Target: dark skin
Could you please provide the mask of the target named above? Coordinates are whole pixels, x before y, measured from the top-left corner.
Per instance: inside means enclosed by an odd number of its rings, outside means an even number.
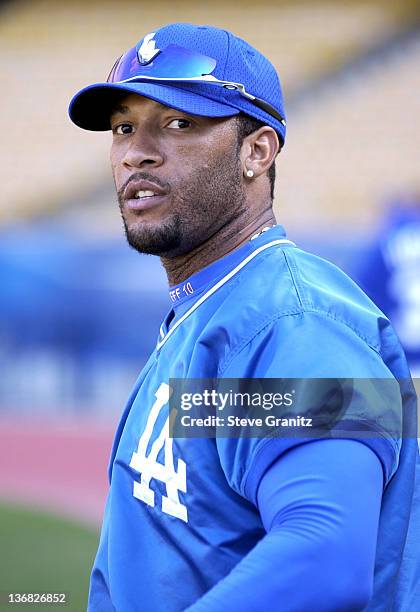
[[[170,285],[176,285],[211,263],[242,245],[261,229],[276,222],[273,212],[267,171],[280,149],[276,132],[268,126],[264,126],[244,139],[240,149],[237,142],[236,118],[211,118],[189,114],[172,109],[152,100],[136,94],[130,94],[119,101],[110,117],[113,136],[110,159],[128,242],[138,251],[160,255]],[[157,191],[156,197],[141,197],[146,206],[139,205],[132,192],[139,185],[139,189]],[[253,179],[246,177],[246,170],[254,170]],[[143,179],[147,184],[137,183]]]

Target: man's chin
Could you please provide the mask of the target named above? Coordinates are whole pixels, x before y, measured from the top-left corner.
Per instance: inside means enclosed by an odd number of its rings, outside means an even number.
[[[162,227],[158,228],[143,227],[128,227],[125,224],[125,231],[127,240],[130,247],[140,253],[161,256],[169,256],[179,250],[181,245],[181,240],[179,234],[173,227],[169,228]]]

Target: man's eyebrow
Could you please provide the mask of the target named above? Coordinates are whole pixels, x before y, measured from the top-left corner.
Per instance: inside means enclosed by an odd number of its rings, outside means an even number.
[[[118,113],[121,114],[127,114],[129,111],[129,107],[121,104],[117,104],[111,108],[111,115]]]

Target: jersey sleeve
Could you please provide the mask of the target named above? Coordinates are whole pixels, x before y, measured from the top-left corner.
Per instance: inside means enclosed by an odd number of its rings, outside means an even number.
[[[302,417],[322,424],[327,416],[332,426],[316,429],[316,434],[303,427],[294,428],[293,432],[276,436],[268,435],[263,431],[257,437],[218,437],[216,442],[222,467],[230,487],[256,505],[258,487],[264,472],[282,455],[293,448],[319,438],[356,439],[372,449],[381,462],[385,487],[397,469],[401,440],[402,418],[402,403],[400,386],[384,363],[378,351],[373,348],[348,325],[317,312],[304,312],[297,314],[283,316],[257,333],[228,359],[219,374],[221,379],[296,379],[299,400],[294,409]]]
[[[307,610],[364,610],[372,593],[378,524],[382,493],[382,477],[380,465],[374,454],[364,446],[354,441],[323,440],[299,446],[271,466],[263,476],[258,493],[258,508],[267,533],[249,553],[220,581],[189,608],[187,612],[224,612],[228,601],[229,612],[256,611],[273,609],[273,602],[281,602],[281,612],[294,612]]]

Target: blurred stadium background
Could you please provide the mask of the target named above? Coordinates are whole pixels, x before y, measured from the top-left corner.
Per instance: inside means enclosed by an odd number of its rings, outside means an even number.
[[[0,545],[3,552],[0,568],[0,591],[68,591],[71,610],[82,610],[106,491],[106,467],[114,427],[133,381],[154,345],[160,321],[169,307],[164,274],[155,258],[135,254],[125,244],[108,163],[109,134],[81,132],[67,119],[67,104],[74,93],[86,84],[104,79],[116,58],[146,33],[170,20],[209,23],[233,30],[270,57],[280,73],[285,94],[288,123],[287,143],[277,162],[276,214],[296,243],[339,264],[371,294],[393,320],[408,351],[413,371],[420,371],[420,130],[418,93],[420,89],[420,7],[415,0],[267,1],[217,1],[207,4],[188,1],[31,1],[0,2],[1,95],[0,186],[2,193],[0,213]]]

